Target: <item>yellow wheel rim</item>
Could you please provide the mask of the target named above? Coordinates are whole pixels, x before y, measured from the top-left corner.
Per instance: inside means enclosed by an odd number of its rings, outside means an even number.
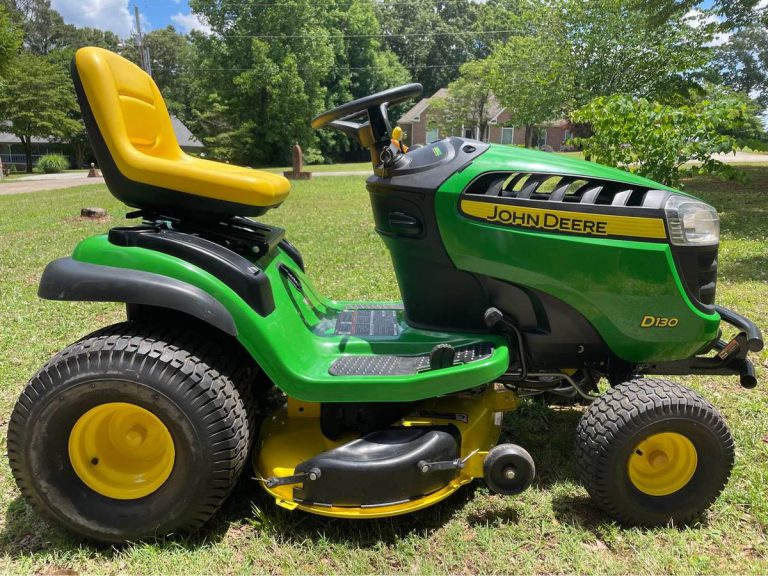
[[[78,477],[89,487],[101,495],[122,500],[141,498],[155,492],[168,478],[173,468],[175,456],[175,448],[170,432],[159,418],[146,409],[130,403],[115,402],[99,405],[89,410],[78,419],[70,433],[68,449],[70,461]]]
[[[692,442],[686,436],[673,432],[665,432],[651,435],[638,444],[629,458],[628,469],[630,481],[640,491],[651,496],[665,496],[676,492],[688,484],[696,471],[697,463],[697,452]]]

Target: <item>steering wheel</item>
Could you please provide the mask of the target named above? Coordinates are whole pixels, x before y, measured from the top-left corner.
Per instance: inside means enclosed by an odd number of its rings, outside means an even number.
[[[420,95],[423,90],[422,84],[412,83],[386,90],[348,102],[337,107],[322,113],[311,120],[312,129],[318,129],[338,120],[354,116],[367,111],[370,119],[373,123],[375,118],[370,118],[372,112],[377,109],[381,110],[382,105],[392,106]]]

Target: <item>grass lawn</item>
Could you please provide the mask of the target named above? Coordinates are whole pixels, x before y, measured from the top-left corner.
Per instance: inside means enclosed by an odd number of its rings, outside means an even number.
[[[686,384],[702,392],[724,413],[737,440],[736,467],[729,485],[701,523],[687,528],[622,529],[595,509],[576,479],[571,451],[572,433],[580,415],[580,409],[550,409],[528,402],[508,418],[508,437],[528,448],[536,461],[539,476],[533,488],[516,498],[491,495],[479,481],[431,509],[403,517],[369,521],[345,521],[310,516],[277,508],[251,478],[244,478],[220,514],[199,535],[111,548],[86,545],[40,520],[20,499],[4,457],[0,463],[0,572],[63,574],[62,570],[93,573],[380,573],[403,572],[438,573],[490,572],[537,573],[768,573],[768,351],[757,356],[760,386],[752,391],[741,390],[736,379],[681,378]],[[28,377],[56,351],[89,331],[124,318],[119,305],[44,302],[35,297],[38,279],[46,262],[70,253],[78,239],[124,223],[125,208],[98,185],[0,197],[0,441],[4,447],[7,419],[13,404]],[[265,221],[289,228],[289,238],[302,249],[308,269],[320,291],[337,298],[388,299],[398,295],[388,255],[374,231],[363,177],[338,177],[295,183],[294,192],[281,208],[267,214]],[[768,166],[747,168],[753,181],[745,187],[702,177],[686,182],[687,188],[718,207],[723,220],[718,300],[768,327]],[[107,224],[82,221],[77,217],[82,206],[105,206],[112,218]]]

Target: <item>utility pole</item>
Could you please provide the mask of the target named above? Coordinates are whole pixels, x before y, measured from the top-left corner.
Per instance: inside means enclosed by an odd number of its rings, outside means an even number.
[[[141,28],[139,8],[137,4],[135,4],[134,9],[136,29],[136,43],[139,56],[139,60],[142,68],[151,76],[152,75],[151,62],[149,51],[149,48],[144,45],[144,39]]]

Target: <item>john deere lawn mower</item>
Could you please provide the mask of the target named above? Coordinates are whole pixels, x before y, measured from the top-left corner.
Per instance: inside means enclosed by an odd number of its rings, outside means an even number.
[[[594,503],[624,524],[653,525],[691,521],[712,503],[726,484],[734,459],[734,441],[721,415],[694,391],[656,376],[672,374],[733,375],[748,389],[758,382],[747,353],[763,349],[762,334],[750,320],[715,304],[719,225],[716,210],[696,198],[629,173],[557,155],[450,137],[407,152],[388,120],[387,108],[420,95],[421,85],[409,84],[350,102],[314,118],[312,127],[338,129],[370,151],[374,172],[367,182],[376,230],[392,256],[402,302],[339,302],[320,296],[306,273],[300,251],[287,241],[285,231],[257,220],[287,199],[290,183],[278,175],[190,157],[179,149],[162,96],[149,76],[121,57],[96,47],[78,50],[71,70],[91,143],[111,194],[133,208],[137,226],[118,227],[80,242],[71,256],[50,262],[42,276],[38,295],[49,300],[125,302],[128,319],[84,337],[52,358],[28,383],[13,411],[8,430],[8,452],[13,474],[24,497],[41,513],[87,538],[122,541],[197,529],[214,515],[245,468],[281,508],[358,520],[402,514],[432,506],[478,478],[497,494],[516,495],[532,485],[535,461],[523,446],[499,442],[504,416],[529,395],[588,404],[575,432],[575,460]],[[724,324],[735,337],[722,339]]]

